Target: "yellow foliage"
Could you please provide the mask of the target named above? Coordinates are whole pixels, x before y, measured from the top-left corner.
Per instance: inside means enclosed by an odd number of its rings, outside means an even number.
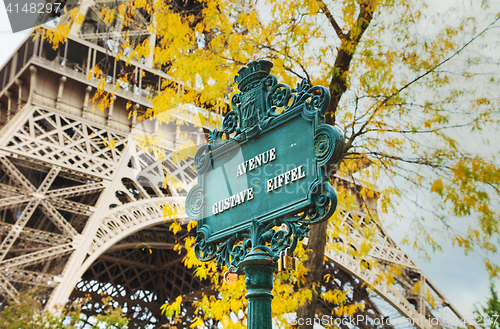
[[[200,318],[199,316],[194,319],[192,325],[191,323],[190,328],[204,328],[205,326],[205,324],[201,317]]]
[[[171,225],[170,224],[169,230],[173,232],[173,234],[177,234],[182,228],[181,224],[177,222],[173,221]]]
[[[177,317],[180,314],[181,310],[182,296],[178,296],[174,302],[170,304],[165,304],[160,307],[162,314],[169,318]]]
[[[180,212],[179,208],[173,207],[167,204],[166,203],[163,207],[162,212],[163,210],[163,216],[166,222],[168,216],[168,220],[171,220],[179,217]]]

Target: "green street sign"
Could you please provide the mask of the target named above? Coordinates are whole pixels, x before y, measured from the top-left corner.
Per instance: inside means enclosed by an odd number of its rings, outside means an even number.
[[[225,116],[221,131],[215,130],[210,133],[208,144],[201,147],[195,157],[195,165],[198,175],[198,183],[189,192],[186,201],[186,212],[189,217],[198,221],[197,228],[196,254],[202,260],[209,260],[217,257],[220,264],[236,267],[245,257],[249,249],[261,243],[274,257],[285,248],[295,249],[296,243],[308,233],[308,225],[325,220],[332,215],[336,207],[337,199],[329,178],[330,168],[339,161],[343,148],[343,137],[338,129],[324,123],[324,116],[330,100],[329,91],[323,87],[311,87],[304,80],[293,90],[285,84],[278,84],[276,77],[270,74],[272,63],[262,60],[249,63],[239,71],[235,79],[241,92],[234,95],[231,100],[232,110]],[[286,225],[286,230],[277,230],[272,227]]]

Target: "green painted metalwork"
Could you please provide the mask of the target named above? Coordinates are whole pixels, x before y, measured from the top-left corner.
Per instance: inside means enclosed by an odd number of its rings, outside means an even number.
[[[248,328],[271,328],[271,308],[273,276],[280,253],[286,249],[293,253],[299,241],[308,235],[309,225],[326,220],[336,210],[337,198],[329,179],[329,170],[340,160],[344,143],[342,135],[338,129],[326,124],[324,118],[330,99],[329,91],[322,86],[310,87],[304,79],[293,91],[289,86],[277,82],[277,78],[270,74],[272,62],[263,60],[251,62],[239,70],[235,80],[240,91],[231,98],[232,109],[224,118],[221,131],[215,129],[209,133],[209,144],[202,146],[195,156],[195,165],[198,175],[198,183],[189,192],[186,201],[186,212],[189,217],[198,221],[195,251],[198,258],[204,262],[216,258],[219,265],[226,265],[235,273],[245,273],[249,305]]]
[[[271,305],[273,297],[272,292],[275,268],[273,258],[265,251],[254,248],[247,256],[240,264],[240,265],[246,276],[245,283],[247,290],[246,298],[248,302],[247,328],[254,329],[272,329],[272,310]]]

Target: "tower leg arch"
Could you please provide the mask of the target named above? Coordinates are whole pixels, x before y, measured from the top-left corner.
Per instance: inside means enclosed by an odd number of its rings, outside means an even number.
[[[138,201],[115,208],[107,213],[103,218],[89,249],[88,254],[77,275],[81,276],[92,264],[96,259],[124,238],[136,232],[165,222],[166,220],[163,214],[163,207],[170,207],[177,213],[175,217],[170,219],[178,221],[182,224],[186,224],[189,220],[183,211],[184,207],[184,198],[180,197],[171,197],[167,198],[157,198]]]
[[[165,303],[171,303],[182,295],[182,308],[186,310],[186,314],[182,320],[188,325],[180,327],[188,327],[195,311],[187,311],[193,307],[194,296],[201,297],[202,292],[206,292],[209,284],[195,277],[193,269],[186,268],[183,263],[186,251],[175,248],[179,237],[189,234],[184,225],[181,231],[174,234],[169,228],[171,222],[163,222],[156,225],[144,228],[127,236],[106,250],[94,260],[79,279],[69,298],[70,302],[91,299],[92,309],[83,311],[87,316],[95,316],[104,312],[105,306],[102,300],[104,296],[113,300],[113,305],[120,306],[124,315],[130,320],[128,327],[132,329],[139,328],[158,328],[162,325],[171,322],[161,312],[161,306]]]
[[[460,321],[463,317],[451,304],[440,291],[436,289],[432,283],[417,265],[387,234],[383,228],[379,227],[380,237],[370,242],[371,250],[362,260],[351,255],[350,248],[355,249],[363,238],[361,230],[356,230],[352,224],[353,215],[363,218],[368,215],[360,212],[356,214],[341,210],[340,213],[343,218],[342,226],[349,226],[348,236],[342,235],[336,238],[335,227],[331,223],[328,227],[329,232],[325,257],[336,267],[358,281],[363,285],[369,285],[372,292],[393,308],[414,327],[420,329],[428,329],[437,327],[432,323],[442,323],[451,320],[447,318],[440,319],[441,311],[445,311],[447,316]],[[391,283],[381,279],[381,271],[385,265],[401,266],[401,274],[395,275],[395,282]],[[424,302],[423,289],[427,289],[427,293],[432,295],[437,302],[433,305]],[[366,266],[368,260],[376,260],[379,265],[374,267]],[[338,244],[345,246],[337,250],[333,246]],[[343,241],[349,241],[348,249]],[[417,283],[422,286],[418,289]]]
[[[80,243],[73,254],[65,271],[59,281],[59,285],[55,288],[47,304],[47,309],[53,312],[57,312],[59,306],[66,304],[66,303],[78,281],[93,263],[103,254],[109,249],[128,236],[145,229],[165,222],[164,208],[169,207],[168,212],[175,214],[169,219],[179,221],[182,225],[189,221],[184,212],[184,198],[180,197],[169,197],[165,198],[152,198],[133,202],[105,211],[102,216],[98,216],[92,229],[82,234],[89,237],[83,239],[86,243]],[[97,210],[95,215],[100,214]]]

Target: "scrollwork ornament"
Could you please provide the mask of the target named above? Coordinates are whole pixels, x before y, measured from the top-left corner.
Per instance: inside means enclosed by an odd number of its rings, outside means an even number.
[[[206,243],[210,235],[210,231],[208,227],[205,226],[199,229],[196,237],[195,244],[194,248],[195,254],[199,260],[204,262],[209,261],[213,259],[217,256],[216,254],[217,248],[215,243]]]
[[[202,213],[203,208],[204,204],[204,197],[203,192],[200,186],[197,185],[191,189],[188,194],[186,198],[185,207],[186,213],[188,217],[194,219],[198,219]]]
[[[240,97],[240,93],[235,93],[231,98],[231,106],[235,112],[239,110],[239,105],[241,104]]]
[[[222,138],[223,134],[223,132],[216,129],[213,130],[209,132],[208,140],[211,145],[219,145],[223,142]]]
[[[217,256],[217,264],[220,266],[225,265],[228,267],[233,266],[237,268],[238,264],[242,261],[247,254],[249,243],[246,234],[236,234],[224,242],[218,245]]]
[[[283,218],[275,222],[275,224],[281,224],[286,226],[286,230],[281,229],[276,231],[273,235],[271,242],[271,248],[275,253],[275,257],[277,258],[281,252],[288,248],[289,248],[292,253],[295,249],[299,241],[303,240],[308,234],[310,228],[306,225],[305,218],[305,213],[301,216],[295,216],[288,218]]]
[[[340,130],[336,127],[329,126],[332,131],[332,135],[334,136],[334,148],[333,153],[331,157],[331,161],[336,164],[340,161],[344,150],[344,144],[345,146],[343,135]]]
[[[286,111],[289,107],[290,97],[291,98],[295,97],[291,94],[291,90],[289,86],[285,84],[277,84],[272,88],[267,97],[267,101],[269,105],[269,110],[268,112],[270,116],[280,116],[275,112],[277,108],[284,107]],[[292,103],[291,105],[293,105],[293,101]]]
[[[208,145],[204,145],[200,147],[195,155],[194,160],[195,168],[198,174],[202,174],[206,172],[210,167],[210,155],[207,153],[208,149]]]
[[[269,75],[265,78],[264,78],[262,82],[263,86],[267,88],[267,89],[271,89],[275,86],[277,82],[277,78],[273,75]]]
[[[299,102],[305,102],[307,111],[311,113],[311,115],[318,111],[320,117],[324,118],[327,108],[330,102],[330,94],[327,88],[320,86],[316,86],[311,88],[306,92],[300,96]]]
[[[328,181],[318,183],[311,189],[312,191],[310,197],[313,203],[313,205],[307,210],[307,214],[308,224],[315,224],[321,222],[326,219],[332,216],[337,206],[337,197],[336,193],[330,183]]]
[[[299,97],[303,94],[308,90],[311,88],[310,84],[308,83],[306,79],[302,79],[300,83],[298,83],[296,88],[295,91]]]
[[[235,110],[228,112],[224,118],[222,125],[222,128],[226,135],[226,137],[230,137],[228,135],[238,130],[239,123],[237,113]]]
[[[216,258],[218,266],[226,265],[228,267],[232,266],[237,269],[240,262],[243,261],[250,251],[254,249],[258,249],[267,253],[277,261],[281,252],[288,248],[293,252],[298,244],[304,237],[308,235],[309,227],[307,226],[306,213],[301,216],[294,216],[287,218],[276,219],[266,224],[254,221],[251,227],[248,231],[236,234],[232,236],[225,241],[215,244],[207,245],[205,239],[206,233],[197,237],[195,248],[197,255],[201,254],[205,257]],[[286,229],[281,229],[275,230],[280,226],[286,226]]]
[[[339,161],[342,154],[344,145],[344,141],[342,135],[338,129],[334,127],[329,125],[324,124],[319,126],[319,127],[316,131],[314,142],[314,147],[315,155],[318,160],[319,165],[323,165],[329,163],[336,163]]]
[[[314,142],[314,148],[315,156],[319,159],[324,158],[326,154],[327,155],[330,148],[330,144],[331,144],[328,134],[324,133],[321,133],[316,135]]]
[[[274,231],[273,232],[270,243],[271,243],[271,249],[275,251],[277,251],[284,248],[284,246],[289,245],[290,241],[288,231],[281,229],[280,230]]]

